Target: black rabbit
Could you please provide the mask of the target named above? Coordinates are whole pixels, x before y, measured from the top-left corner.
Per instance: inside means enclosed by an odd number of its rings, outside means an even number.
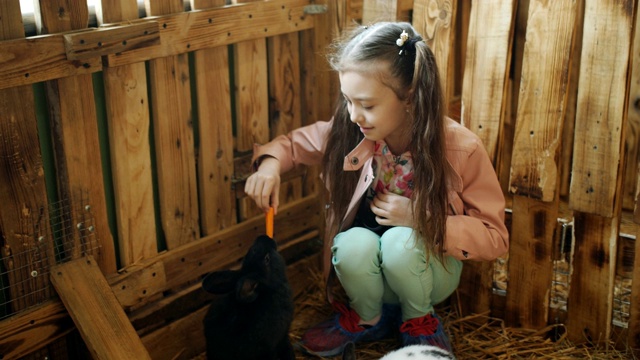
[[[285,271],[286,266],[283,257],[279,254],[275,240],[263,234],[256,239],[244,258],[241,269],[212,272],[203,279],[202,286],[207,292],[224,295],[212,303],[204,319],[204,331],[207,349],[207,359],[212,360],[234,359],[239,360],[258,359],[263,360],[272,359],[287,360],[296,358],[289,337],[289,330],[293,317],[294,307],[291,289]]]

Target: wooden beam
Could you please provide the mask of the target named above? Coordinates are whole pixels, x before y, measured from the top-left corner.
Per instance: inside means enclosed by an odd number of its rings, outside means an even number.
[[[142,23],[116,26],[106,27],[85,31],[69,33],[63,35],[65,43],[66,54],[69,60],[85,60],[102,56],[146,47],[160,44],[159,25],[156,21],[150,21]]]
[[[225,45],[308,29],[313,27],[313,17],[304,14],[304,6],[309,5],[308,0],[281,0],[277,1],[265,1],[187,12],[156,17],[149,17],[142,21],[157,21],[161,27],[161,45],[106,56],[106,66],[116,66],[184,53],[197,50]],[[240,22],[244,26],[237,26]]]
[[[51,268],[51,281],[74,322],[94,359],[151,359],[147,351],[96,263],[92,256],[75,260]]]

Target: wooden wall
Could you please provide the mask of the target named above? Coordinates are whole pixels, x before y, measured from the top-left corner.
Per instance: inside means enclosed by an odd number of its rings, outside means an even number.
[[[198,279],[208,271],[235,266],[254,237],[264,231],[264,218],[242,192],[253,144],[331,115],[337,92],[336,79],[323,59],[323,48],[351,23],[398,19],[412,21],[435,51],[451,105],[451,115],[480,136],[487,147],[508,200],[507,222],[511,233],[511,253],[493,263],[466,263],[463,281],[453,301],[465,314],[488,311],[512,326],[538,329],[555,322],[565,323],[568,335],[577,342],[611,340],[618,347],[640,348],[640,280],[637,264],[638,244],[638,133],[640,126],[637,1],[555,0],[516,0],[314,1],[314,5],[327,5],[326,12],[312,15],[303,12],[308,0],[239,1],[227,7],[224,0],[146,0],[142,19],[135,0],[101,0],[96,10],[98,28],[88,27],[89,12],[83,0],[39,0],[35,20],[39,36],[25,36],[18,0],[0,2],[0,236],[2,255],[0,272],[0,358],[59,356],[78,335],[74,323],[48,280],[50,266],[89,254],[97,261],[105,279],[152,358],[190,358],[204,349],[199,329],[207,297],[200,289]],[[310,270],[318,266],[322,216],[316,169],[299,169],[284,177],[282,208],[276,219],[275,235],[290,266],[290,276],[297,292],[302,290]]]

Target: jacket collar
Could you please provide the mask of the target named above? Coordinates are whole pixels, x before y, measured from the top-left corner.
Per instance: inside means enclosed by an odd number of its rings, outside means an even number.
[[[374,156],[375,142],[365,138],[347,155],[344,158],[343,169],[346,171],[356,171],[363,167],[366,162]],[[447,161],[453,170],[451,179],[449,179],[449,188],[454,191],[459,193],[462,192],[463,184],[462,180],[457,170],[452,164],[450,157],[453,153],[447,148]]]

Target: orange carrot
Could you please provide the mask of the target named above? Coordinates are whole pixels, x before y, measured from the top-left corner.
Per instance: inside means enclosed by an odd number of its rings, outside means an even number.
[[[266,235],[272,238],[273,238],[274,224],[274,208],[270,207],[268,212],[266,214]]]

